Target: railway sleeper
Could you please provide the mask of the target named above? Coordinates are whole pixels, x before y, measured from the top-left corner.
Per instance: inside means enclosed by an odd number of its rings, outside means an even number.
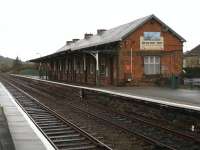
[[[55,117],[52,115],[47,115],[35,114],[31,114],[30,113],[31,117],[36,118],[46,118]]]
[[[58,125],[62,125],[64,123],[60,122],[56,122],[48,123],[38,122],[37,124],[40,126],[47,126]]]
[[[54,117],[55,118],[35,118],[33,119],[37,122],[38,121],[53,121],[58,120],[58,119]]]
[[[54,135],[50,136],[49,135],[50,139],[54,140],[52,139],[63,139],[76,137],[80,137],[81,135],[79,133],[75,133],[73,134],[59,135]]]
[[[27,111],[31,116],[32,114],[35,115],[33,114],[39,115],[37,114],[43,115],[47,115],[48,117],[49,113],[47,112],[42,112],[40,113],[32,111]]]
[[[58,143],[72,142],[86,141],[85,140],[87,139],[84,137],[76,137],[72,138],[68,139],[69,138],[65,139],[56,139],[52,140],[55,144]]]
[[[48,132],[45,134],[49,136],[56,135],[62,135],[69,134],[77,132],[73,130],[69,130],[67,131],[56,131],[52,132]]]
[[[68,148],[63,148],[60,150],[96,150],[96,146],[94,145],[91,145],[87,146],[76,147]]]
[[[75,146],[78,144],[76,143],[61,143],[63,144],[59,144],[55,145],[62,149],[62,148],[66,147],[64,148]],[[84,142],[79,142],[80,145],[87,145],[92,143],[88,141],[82,141]]]
[[[50,132],[57,131],[65,131],[74,130],[70,127],[68,127],[64,126],[66,127],[53,128],[45,129],[41,128],[46,132]]]
[[[29,111],[42,112],[48,112],[46,110],[39,108],[27,107],[23,107],[27,110],[25,111]]]
[[[57,128],[66,127],[66,125],[64,124],[62,125],[57,126],[59,125],[52,126],[48,126],[42,127],[40,128],[44,130],[47,129],[52,129]]]
[[[51,115],[44,115],[36,114],[32,114],[31,117],[33,117],[35,120],[35,118],[38,119],[47,118],[52,119],[50,118],[55,118],[55,116]]]
[[[45,123],[63,123],[56,119],[54,120],[35,120],[35,122],[39,124],[42,123],[42,124]]]

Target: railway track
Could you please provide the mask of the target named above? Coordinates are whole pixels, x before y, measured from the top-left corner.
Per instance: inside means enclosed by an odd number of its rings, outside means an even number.
[[[135,118],[136,119],[131,119],[124,116],[123,115],[110,112],[103,110],[99,110],[94,108],[90,108],[86,110],[85,111],[84,106],[79,104],[80,105],[68,104],[71,108],[79,111],[86,114],[94,117],[100,119],[108,124],[113,124],[111,125],[116,126],[121,129],[124,130],[129,133],[135,134],[156,145],[157,149],[171,149],[176,150],[174,149],[189,150],[187,149],[195,150],[200,148],[199,141],[198,139],[194,139],[194,137],[187,136],[187,135],[175,132],[168,129],[164,129],[164,127],[158,129],[158,126],[154,125],[154,126],[151,124]],[[89,111],[92,110],[94,111]]]
[[[4,84],[6,87],[17,101],[17,102],[28,115],[40,130],[53,146],[55,149],[60,150],[93,150],[112,150],[111,148],[103,143],[74,124],[69,121],[64,119],[59,115],[42,104],[37,100],[21,89],[12,84],[7,81],[7,84]]]

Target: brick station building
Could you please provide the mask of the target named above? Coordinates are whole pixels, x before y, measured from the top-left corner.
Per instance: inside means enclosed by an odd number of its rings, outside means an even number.
[[[85,34],[84,39],[74,39],[71,41],[67,41],[65,45],[54,53],[46,56],[31,60],[33,62],[40,63],[39,67],[40,71],[43,70],[43,76],[50,80],[57,80],[71,83],[99,85],[132,85],[146,83],[151,83],[162,77],[169,77],[172,75],[179,75],[182,70],[183,44],[186,40],[178,34],[154,15],[150,15],[136,20],[126,24],[124,24],[108,30],[101,29],[97,30],[97,34]]]

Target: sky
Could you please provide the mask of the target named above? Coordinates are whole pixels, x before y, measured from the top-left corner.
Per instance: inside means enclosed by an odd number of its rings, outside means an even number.
[[[200,28],[199,9],[200,1],[196,0],[136,0],[61,0],[0,0],[0,54],[6,57],[15,58],[17,56],[24,61],[34,58],[40,57],[54,52],[64,45],[66,41],[76,38],[82,39],[85,33],[94,33],[95,35],[97,29],[109,29],[122,24],[130,22],[134,20],[151,14],[155,14],[159,18],[188,41],[184,45],[184,51],[190,50],[194,47],[200,44]]]

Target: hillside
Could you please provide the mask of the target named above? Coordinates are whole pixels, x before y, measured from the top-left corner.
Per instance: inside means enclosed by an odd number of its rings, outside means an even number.
[[[14,60],[10,58],[6,57],[4,57],[0,55],[0,72],[3,72],[8,70],[12,67],[13,63]]]
[[[0,65],[4,64],[11,65],[13,64],[13,59],[6,57],[4,57],[0,55]]]
[[[33,63],[26,62],[22,62],[18,57],[16,59],[12,59],[7,57],[4,57],[0,55],[0,72],[7,73],[21,74],[26,75],[38,75],[37,65],[36,65]]]

